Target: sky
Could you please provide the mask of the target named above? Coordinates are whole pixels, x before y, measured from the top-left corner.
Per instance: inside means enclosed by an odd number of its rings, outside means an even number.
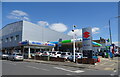
[[[40,26],[45,26],[43,27],[49,28],[56,31],[64,33],[71,36],[74,34],[71,32],[73,24],[74,25],[76,25],[75,32],[77,36],[77,38],[81,38],[82,34],[82,28],[89,27],[93,28],[92,29],[93,34],[93,39],[97,40],[98,39],[101,37],[107,39],[109,38],[109,32],[108,21],[110,18],[111,24],[112,36],[112,40],[116,45],[118,42],[118,18],[113,18],[117,16],[118,16],[118,3],[116,2],[3,2],[2,5],[2,27],[6,25],[7,24],[21,20],[25,20],[31,22]]]

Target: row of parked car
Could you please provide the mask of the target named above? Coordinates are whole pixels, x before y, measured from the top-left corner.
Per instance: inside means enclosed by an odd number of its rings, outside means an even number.
[[[65,58],[67,60],[73,61],[73,56],[74,58],[73,53],[69,52],[53,51],[39,51],[35,53],[31,53],[31,56],[36,56],[34,55],[41,56],[46,56],[60,58]],[[6,54],[5,53],[1,55],[2,59],[13,60],[23,60],[24,58],[23,54],[18,53]],[[82,53],[80,53],[76,52],[75,55],[76,58],[82,58],[83,57]]]
[[[3,53],[2,53],[0,57],[3,59],[11,60],[15,60],[13,61],[18,60],[24,61],[23,60],[24,58],[22,54],[18,53],[9,54]]]
[[[35,53],[37,54],[35,55],[43,56],[47,56],[59,58],[65,58],[67,60],[73,61],[73,56],[74,58],[73,53],[69,52],[65,52],[57,51],[39,51]],[[76,58],[82,58],[83,57],[82,53],[76,52],[75,55]]]

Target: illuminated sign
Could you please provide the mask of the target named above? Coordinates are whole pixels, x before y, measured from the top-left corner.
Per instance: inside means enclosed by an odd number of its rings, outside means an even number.
[[[47,46],[56,46],[54,44],[48,43],[44,43],[36,42],[26,41],[22,41],[24,42],[19,42],[19,45],[34,45]]]

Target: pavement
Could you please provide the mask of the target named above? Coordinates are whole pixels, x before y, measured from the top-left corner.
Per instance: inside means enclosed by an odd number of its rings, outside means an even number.
[[[58,65],[72,67],[80,68],[84,68],[98,70],[111,70],[115,71],[118,70],[118,66],[119,60],[118,62],[118,57],[116,57],[112,60],[107,58],[103,58],[99,56],[99,57],[101,61],[101,62],[94,64],[96,65],[88,64],[80,64],[67,61],[69,62],[63,62],[49,61],[36,60],[32,59],[24,59],[24,61],[29,62],[41,63],[45,64]]]

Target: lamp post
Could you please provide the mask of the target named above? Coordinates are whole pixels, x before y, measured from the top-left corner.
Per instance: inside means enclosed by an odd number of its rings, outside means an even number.
[[[120,16],[118,16],[116,17],[110,18],[109,21],[109,29],[110,39],[110,43],[112,46],[112,39],[111,28],[111,19],[116,18],[120,18]]]
[[[73,35],[73,51],[74,57],[73,58],[73,62],[75,62],[75,33],[74,29],[76,26],[77,25],[73,25],[73,31],[72,29]]]

